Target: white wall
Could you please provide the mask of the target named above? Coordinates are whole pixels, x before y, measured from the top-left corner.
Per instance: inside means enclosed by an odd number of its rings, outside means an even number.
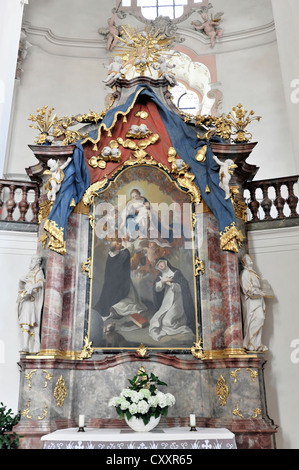
[[[269,415],[279,427],[277,434],[277,445],[278,449],[298,448],[299,438],[298,424],[299,420],[298,392],[299,388],[299,317],[298,312],[299,298],[298,277],[299,255],[299,227],[249,232],[249,252],[254,262],[254,268],[262,279],[267,279],[275,292],[275,299],[266,299],[266,318],[263,331],[263,342],[269,349],[264,356],[267,362],[265,366],[265,384]]]
[[[17,306],[18,280],[28,272],[29,264],[31,256],[36,253],[37,245],[37,235],[34,233],[0,231],[0,264],[1,268],[0,275],[1,296],[0,311],[0,401],[15,412],[18,412],[19,381],[19,370],[18,366],[20,345],[19,340],[20,329],[18,325],[17,310]]]
[[[276,42],[256,47],[217,55],[217,62],[218,78],[222,85],[224,92],[222,108],[223,112],[229,112],[231,107],[241,103],[248,111],[254,110],[256,116],[263,116],[260,121],[253,121],[247,128],[253,135],[252,141],[259,142],[246,162],[260,167],[255,179],[264,179],[295,175],[297,174],[292,144],[292,137],[289,129],[288,120],[285,104],[285,98],[281,75],[277,46]]]

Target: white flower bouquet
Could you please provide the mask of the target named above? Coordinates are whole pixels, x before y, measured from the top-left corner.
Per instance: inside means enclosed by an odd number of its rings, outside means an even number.
[[[168,407],[175,405],[175,397],[169,393],[163,393],[157,389],[157,385],[167,386],[167,384],[161,381],[152,372],[149,377],[144,368],[140,368],[136,376],[131,381],[129,378],[130,387],[126,388],[117,396],[110,399],[109,406],[115,407],[120,419],[126,418],[130,420],[132,416],[142,419],[145,425],[149,423],[151,417],[157,418],[162,415],[166,416],[168,412]]]

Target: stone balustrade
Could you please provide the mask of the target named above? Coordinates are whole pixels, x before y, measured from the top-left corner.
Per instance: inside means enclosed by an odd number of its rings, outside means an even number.
[[[244,198],[248,208],[247,213],[248,222],[262,222],[287,219],[290,220],[299,217],[298,208],[298,198],[295,193],[295,186],[298,181],[298,176],[292,176],[273,179],[252,181],[244,183]]]
[[[37,224],[38,222],[40,188],[37,182],[20,181],[0,179],[0,220],[7,222],[25,222],[31,224]]]
[[[298,182],[299,176],[292,176],[273,179],[244,182],[244,199],[247,205],[247,217],[248,223],[255,222],[262,222],[278,220],[293,219],[299,216],[298,202],[299,198],[295,193],[295,186]],[[8,180],[0,179],[0,221],[11,222],[25,222],[31,224],[38,224],[38,219],[40,190],[38,182]]]

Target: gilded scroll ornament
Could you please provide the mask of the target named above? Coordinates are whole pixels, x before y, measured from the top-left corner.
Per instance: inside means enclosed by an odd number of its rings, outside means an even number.
[[[226,382],[222,374],[220,376],[217,382],[216,393],[217,396],[219,400],[221,406],[225,406],[227,402],[227,399],[229,394],[229,390],[226,384]]]
[[[235,409],[233,411],[233,415],[238,416],[241,418],[245,418],[244,417],[240,410],[239,405],[239,401],[237,401]]]
[[[195,277],[201,275],[199,274],[204,274],[205,270],[205,265],[203,261],[198,258],[200,257],[196,256],[195,261]]]
[[[168,151],[168,162],[171,163],[171,172],[177,177],[177,181],[180,186],[186,189],[191,198],[191,202],[197,204],[201,203],[201,195],[199,189],[194,181],[195,175],[189,172],[189,167],[182,159],[176,158],[176,152],[174,148],[170,147]]]
[[[67,390],[65,383],[65,380],[64,380],[61,375],[57,382],[54,391],[54,397],[56,400],[57,405],[58,407],[62,407],[64,405],[64,401],[68,393]]]
[[[194,346],[190,349],[192,354],[195,358],[200,359],[202,360],[206,358],[203,348],[202,343],[202,338],[199,338],[199,341],[194,343]]]
[[[22,412],[21,414],[22,416],[27,418],[28,419],[32,420],[32,416],[29,415],[30,411],[30,400],[31,402],[30,398],[27,402],[26,407]]]
[[[237,186],[231,186],[230,188],[231,198],[235,213],[236,217],[246,223],[247,221],[247,207],[246,203],[236,197],[239,193],[239,190]]]
[[[103,179],[103,180],[97,182],[90,186],[86,191],[83,197],[83,201],[84,205],[89,206],[93,203],[95,195],[96,196],[97,196],[97,192],[105,187],[108,181],[108,178],[105,176]]]
[[[37,369],[33,370],[29,372],[25,373],[24,377],[28,380],[28,384],[29,390],[33,387],[32,386],[31,382],[33,374],[36,374],[37,373]]]
[[[242,242],[243,242],[245,237],[244,236],[241,230],[238,230],[234,221],[231,225],[226,227],[224,231],[220,232],[220,246],[222,250],[226,250],[235,252],[239,253],[239,246],[242,246]]]
[[[41,420],[45,419],[46,415],[47,417],[48,409],[46,401],[44,404],[44,408],[42,416],[38,416],[38,418],[37,419],[41,421]]]
[[[258,372],[253,370],[249,368],[245,369],[250,373],[252,382],[255,382],[255,380],[258,376]]]
[[[254,410],[254,414],[252,416],[253,420],[254,419],[258,418],[259,414],[260,416],[262,412],[261,411],[259,408],[257,408]]]
[[[53,376],[54,375],[50,373],[46,370],[42,370],[42,373],[46,375],[45,378],[44,386],[43,389],[47,388],[48,382],[48,381],[52,380]]]
[[[84,339],[84,345],[79,357],[80,360],[86,359],[91,357],[94,351],[94,349],[92,346],[92,342],[88,340],[88,336],[86,335]]]
[[[81,267],[81,272],[84,273],[88,273],[89,280],[90,279],[92,278],[91,261],[91,257],[89,257],[86,261],[82,262]]]
[[[51,211],[54,203],[55,202],[48,200],[44,201],[42,201],[39,205],[39,212],[38,216],[39,224],[44,220],[47,219],[47,218]]]
[[[231,371],[230,374],[232,378],[233,376],[234,382],[235,383],[237,383],[237,374],[242,370],[239,368],[234,371]]]

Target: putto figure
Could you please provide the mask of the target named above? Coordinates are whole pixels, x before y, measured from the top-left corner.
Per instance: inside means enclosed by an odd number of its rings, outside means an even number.
[[[223,34],[223,29],[219,28],[219,23],[224,12],[220,12],[215,15],[215,17],[211,16],[211,20],[209,17],[207,13],[202,13],[201,16],[204,21],[202,24],[200,21],[194,21],[191,23],[196,31],[201,31],[210,37],[211,45],[212,49],[215,45],[216,39],[222,36]]]
[[[175,67],[175,64],[170,64],[170,63],[166,61],[165,57],[161,56],[157,59],[157,63],[155,63],[151,66],[156,70],[158,70],[159,75],[159,79],[160,77],[164,78],[168,81],[171,86],[173,86],[177,85],[177,82],[174,74],[168,70]]]
[[[107,83],[112,81],[112,79],[114,83],[117,79],[122,77],[122,75],[125,75],[125,69],[122,64],[122,59],[120,56],[116,56],[111,64],[105,67],[110,72],[105,80],[103,80],[103,83]]]
[[[219,181],[219,186],[225,193],[225,199],[229,199],[230,197],[230,189],[229,184],[231,177],[233,173],[233,169],[238,167],[237,166],[231,159],[227,159],[223,161],[220,161],[214,154],[213,158],[218,165],[220,166],[219,175],[220,183]]]
[[[48,200],[54,202],[56,199],[57,192],[60,190],[62,182],[64,178],[64,174],[63,170],[67,167],[71,160],[71,157],[69,157],[64,164],[60,165],[59,160],[49,159],[47,165],[48,163],[49,170],[45,170],[44,174],[51,175],[44,188],[49,192],[47,194]]]

